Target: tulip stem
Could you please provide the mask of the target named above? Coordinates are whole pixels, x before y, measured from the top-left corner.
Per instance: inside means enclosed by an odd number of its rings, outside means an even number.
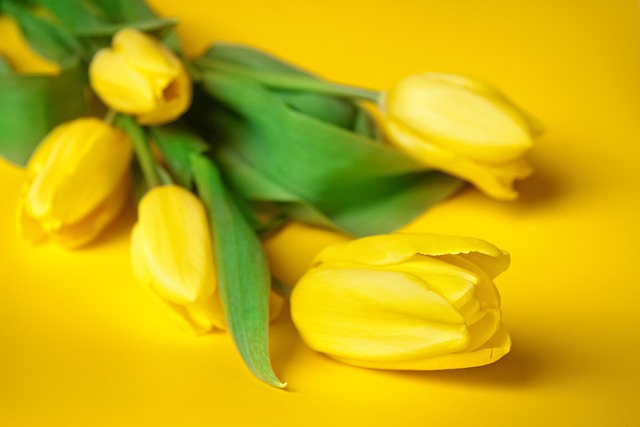
[[[157,166],[150,149],[148,141],[144,131],[136,122],[133,117],[118,114],[115,119],[120,127],[130,136],[135,154],[138,161],[146,182],[149,187],[155,187],[161,185],[162,182],[158,173]]]
[[[252,79],[270,88],[294,91],[304,91],[365,100],[371,101],[377,103],[380,97],[380,92],[375,90],[333,83],[321,80],[314,77],[308,76],[286,74],[253,70],[222,62],[208,59],[201,59],[194,62],[199,66],[207,70],[229,73]]]

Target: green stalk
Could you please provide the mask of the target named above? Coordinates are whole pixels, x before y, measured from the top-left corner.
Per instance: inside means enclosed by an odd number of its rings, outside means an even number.
[[[157,170],[155,161],[151,152],[144,130],[138,125],[133,117],[118,114],[115,119],[117,123],[131,138],[134,150],[147,184],[150,188],[161,185],[162,182]]]
[[[297,91],[303,91],[327,94],[336,96],[366,100],[377,103],[380,97],[380,93],[373,90],[328,82],[307,77],[257,71],[205,58],[194,61],[195,65],[206,70],[224,72],[234,74],[254,80],[270,88]]]

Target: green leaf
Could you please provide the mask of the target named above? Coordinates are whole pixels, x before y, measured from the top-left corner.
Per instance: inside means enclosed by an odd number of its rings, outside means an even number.
[[[56,62],[63,67],[69,67],[79,59],[83,54],[83,47],[69,32],[59,25],[42,16],[37,14],[30,8],[18,2],[5,0],[2,4],[2,11],[6,13],[16,20],[27,42],[39,53],[46,58]]]
[[[96,25],[91,27],[85,27],[77,30],[76,34],[81,37],[111,37],[120,30],[124,28],[134,28],[146,32],[154,32],[169,29],[175,27],[178,23],[178,19],[169,18],[163,19],[159,18],[149,19],[150,20],[135,21],[123,23],[116,23]]]
[[[373,127],[363,126],[363,117],[369,117],[369,113],[358,103],[352,100],[341,97],[323,94],[292,90],[272,90],[294,110],[342,128],[352,130],[359,134],[369,137],[378,138],[378,134]],[[322,82],[321,78],[289,63],[252,47],[235,44],[218,42],[209,47],[203,57],[214,61],[218,64],[227,64],[244,69],[255,71],[273,76],[304,78],[318,82]],[[369,125],[374,121],[368,120]]]
[[[91,0],[91,2],[101,9],[111,22],[118,22],[122,23],[140,21],[152,20],[158,17],[147,4],[144,0]]]
[[[352,132],[295,111],[273,92],[249,80],[224,74],[203,73],[203,87],[218,103],[207,103],[197,96],[192,118],[211,139],[216,141],[214,154],[223,170],[225,178],[236,192],[251,200],[277,202],[296,219],[321,224],[329,222],[355,236],[375,234],[396,230],[442,199],[456,191],[461,185],[461,181],[426,168],[397,150]]]
[[[85,86],[86,78],[84,69],[78,61],[73,66],[63,69],[60,74],[56,76],[0,75],[0,139],[0,154],[8,160],[19,165],[25,165],[32,152],[39,143],[52,128],[61,123],[87,114],[87,107],[85,95]]]
[[[192,188],[192,174],[190,157],[192,153],[202,153],[207,150],[207,146],[201,139],[197,137],[191,132],[183,127],[173,124],[160,127],[151,127],[150,132],[153,138],[161,152],[175,181],[180,185],[186,188]]]
[[[192,155],[193,172],[198,192],[208,210],[210,218],[218,279],[218,287],[228,326],[237,348],[250,371],[260,380],[274,387],[283,388],[287,385],[281,382],[272,370],[268,352],[268,303],[270,284],[270,275],[267,261],[258,238],[226,191],[217,168],[211,160],[201,155]]]
[[[37,4],[47,9],[68,29],[75,33],[81,31],[98,26],[104,25],[107,21],[107,16],[103,11],[90,0],[77,0],[71,1],[49,0],[36,0]]]

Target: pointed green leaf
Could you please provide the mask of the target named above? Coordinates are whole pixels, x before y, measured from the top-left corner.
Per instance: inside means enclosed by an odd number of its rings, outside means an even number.
[[[362,116],[369,117],[369,113],[356,102],[350,99],[323,94],[292,90],[273,90],[274,94],[279,95],[292,109],[339,127],[352,130],[359,134],[369,137],[378,138],[378,134],[372,128],[362,126]],[[222,63],[274,76],[305,78],[322,83],[321,78],[289,63],[252,47],[229,43],[216,42],[206,51],[203,57],[214,61],[218,64]]]
[[[427,169],[397,150],[354,133],[293,110],[280,98],[267,89],[248,80],[223,74],[204,73],[203,88],[220,103],[206,104],[199,97],[194,110],[204,115],[193,119],[216,141],[214,153],[224,171],[225,178],[236,192],[252,200],[279,202],[285,211],[300,220],[322,224],[327,219],[340,228],[355,236],[381,233],[396,230],[440,200],[456,191],[462,185],[459,180]]]
[[[193,174],[199,194],[209,211],[218,279],[218,287],[229,330],[246,365],[253,374],[262,381],[274,387],[283,388],[287,385],[281,382],[272,370],[268,352],[268,302],[270,283],[270,275],[267,261],[257,236],[231,198],[227,194],[216,166],[211,160],[201,155],[192,155]]]

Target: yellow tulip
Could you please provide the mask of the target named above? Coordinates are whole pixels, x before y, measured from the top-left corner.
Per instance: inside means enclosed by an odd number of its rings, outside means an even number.
[[[197,334],[204,333],[216,328],[224,329],[224,317],[216,291],[217,285],[211,238],[205,208],[197,197],[187,190],[175,185],[168,185],[153,188],[141,199],[138,209],[139,219],[132,232],[132,262],[135,275],[138,281],[149,286],[162,305],[181,325]]]
[[[35,242],[48,236],[68,247],[75,247],[86,243],[98,235],[120,212],[129,194],[129,167],[132,155],[131,143],[127,135],[115,128],[95,118],[81,118],[58,126],[51,131],[32,155],[26,167],[26,177],[19,204],[18,226],[23,236]]]
[[[59,65],[42,57],[28,45],[15,21],[6,16],[0,16],[0,38],[3,42],[0,45],[0,54],[10,65],[16,72],[23,74],[56,75],[60,70]]]
[[[190,106],[192,94],[191,81],[181,61],[165,46],[157,40],[137,30],[125,28],[114,36],[111,48],[104,48],[97,52],[88,68],[92,88],[107,106],[119,112],[135,116],[141,124],[162,124],[170,122],[181,116]]]
[[[181,328],[198,335],[210,332],[216,329],[226,330],[226,323],[217,288],[217,283],[210,231],[205,209],[198,197],[181,187],[174,185],[168,185],[153,188],[141,199],[138,209],[138,222],[133,226],[131,246],[132,262],[134,274],[140,283],[149,286],[159,306]],[[282,298],[272,293],[270,297],[271,320],[278,315],[284,303]]]
[[[430,73],[411,76],[402,80],[384,95],[381,104],[382,122],[390,142],[426,165],[445,172],[470,182],[487,195],[502,200],[513,200],[519,195],[513,189],[513,180],[526,178],[533,171],[523,156],[532,146],[534,137],[543,132],[540,124],[513,104],[495,88],[481,81],[458,75]]]
[[[292,318],[304,341],[312,348],[346,363],[371,368],[409,370],[426,370],[460,368],[484,365],[498,360],[510,350],[510,337],[502,325],[499,295],[492,279],[509,266],[509,254],[479,239],[422,234],[397,234],[368,237],[331,246],[319,254],[312,267],[295,286],[291,299]]]

